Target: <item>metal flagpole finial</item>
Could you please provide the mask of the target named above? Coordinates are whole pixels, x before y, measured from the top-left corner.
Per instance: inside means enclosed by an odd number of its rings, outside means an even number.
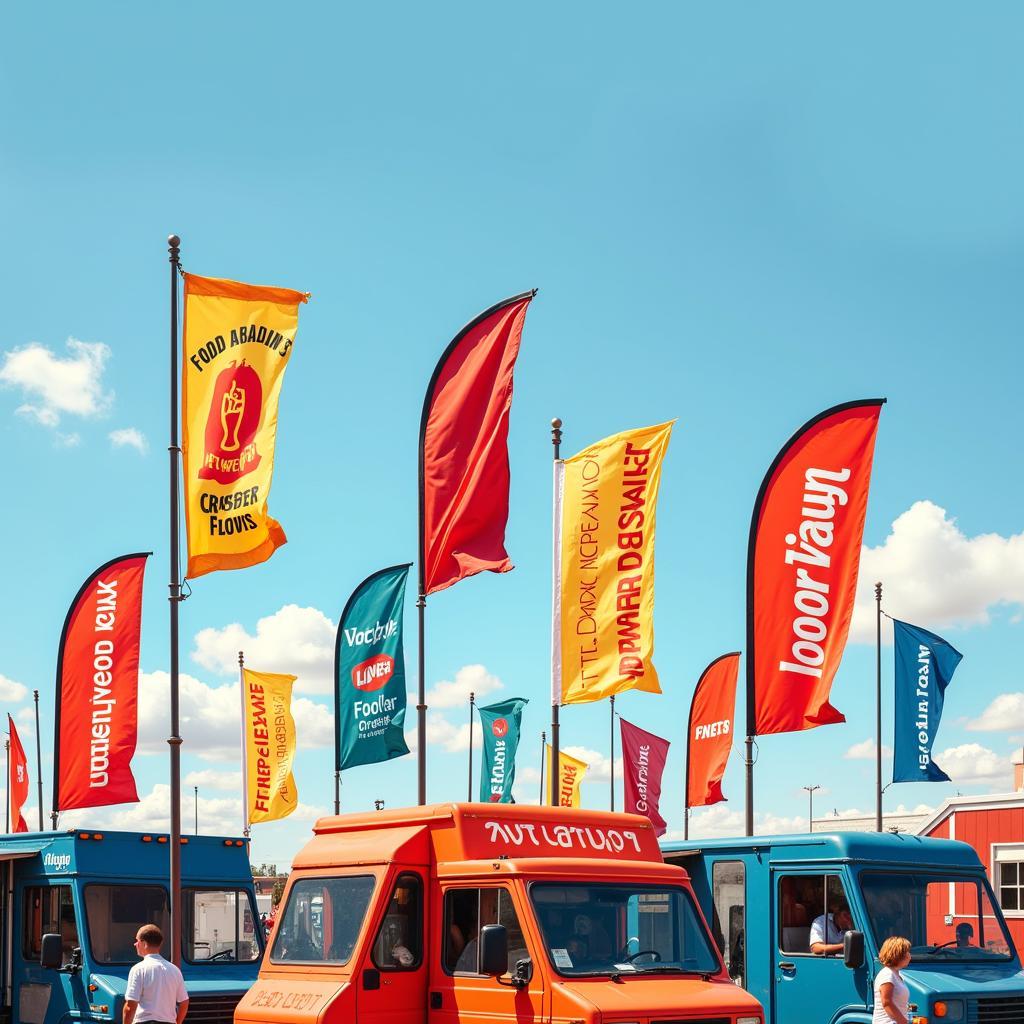
[[[875,594],[876,600],[880,601],[882,596],[882,582],[876,582],[875,587]]]
[[[562,420],[556,417],[551,420],[552,443],[556,448],[560,445],[562,438],[562,433],[561,429],[562,425]]]

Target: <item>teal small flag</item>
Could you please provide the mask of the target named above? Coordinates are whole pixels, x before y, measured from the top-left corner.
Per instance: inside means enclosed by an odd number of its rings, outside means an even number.
[[[407,701],[402,633],[404,597],[410,563],[380,570],[363,581],[350,597],[341,616],[336,641],[335,672],[335,692],[336,770],[381,762],[410,753],[404,737],[404,723]]]
[[[483,734],[483,745],[480,787],[480,802],[513,803],[512,790],[515,777],[515,758],[520,736],[522,708],[529,702],[521,698],[510,698],[504,701],[478,708]]]

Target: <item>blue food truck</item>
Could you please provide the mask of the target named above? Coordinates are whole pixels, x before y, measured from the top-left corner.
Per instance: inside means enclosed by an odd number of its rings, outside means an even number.
[[[912,963],[901,973],[910,989],[911,1021],[917,1024],[1021,1024],[1024,1020],[1024,971],[981,861],[971,846],[953,841],[884,833],[825,833],[662,843],[664,859],[685,867],[733,979],[762,1002],[768,1024],[868,1024],[873,1012],[873,980],[880,967],[876,952],[888,936],[903,936],[912,943]],[[843,934],[843,951],[833,955],[816,955],[812,950],[812,927],[844,907],[849,908],[853,926]]]
[[[143,923],[155,922],[165,931],[165,952],[169,953],[168,835],[77,830],[0,836],[0,948],[2,965],[0,1019],[5,1024],[55,1024],[68,1021],[121,1022],[127,973],[137,958],[132,941]],[[188,1024],[230,1024],[237,1001],[256,979],[263,946],[246,839],[205,836],[182,837],[182,968],[190,998]]]

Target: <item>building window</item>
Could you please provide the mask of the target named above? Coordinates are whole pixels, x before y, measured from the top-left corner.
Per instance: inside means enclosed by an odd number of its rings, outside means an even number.
[[[1003,910],[1012,911],[1024,910],[1024,861],[1000,861],[998,865],[998,887],[999,901]]]

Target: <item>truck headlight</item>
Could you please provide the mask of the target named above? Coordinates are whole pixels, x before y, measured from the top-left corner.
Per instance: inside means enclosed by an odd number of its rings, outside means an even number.
[[[942,1020],[951,1022],[962,1021],[965,1015],[965,1009],[964,1002],[959,999],[948,999],[935,1001],[932,1008],[934,1016]]]
[[[762,1024],[762,1019],[758,1016],[742,1016],[737,1018],[736,1024]]]

